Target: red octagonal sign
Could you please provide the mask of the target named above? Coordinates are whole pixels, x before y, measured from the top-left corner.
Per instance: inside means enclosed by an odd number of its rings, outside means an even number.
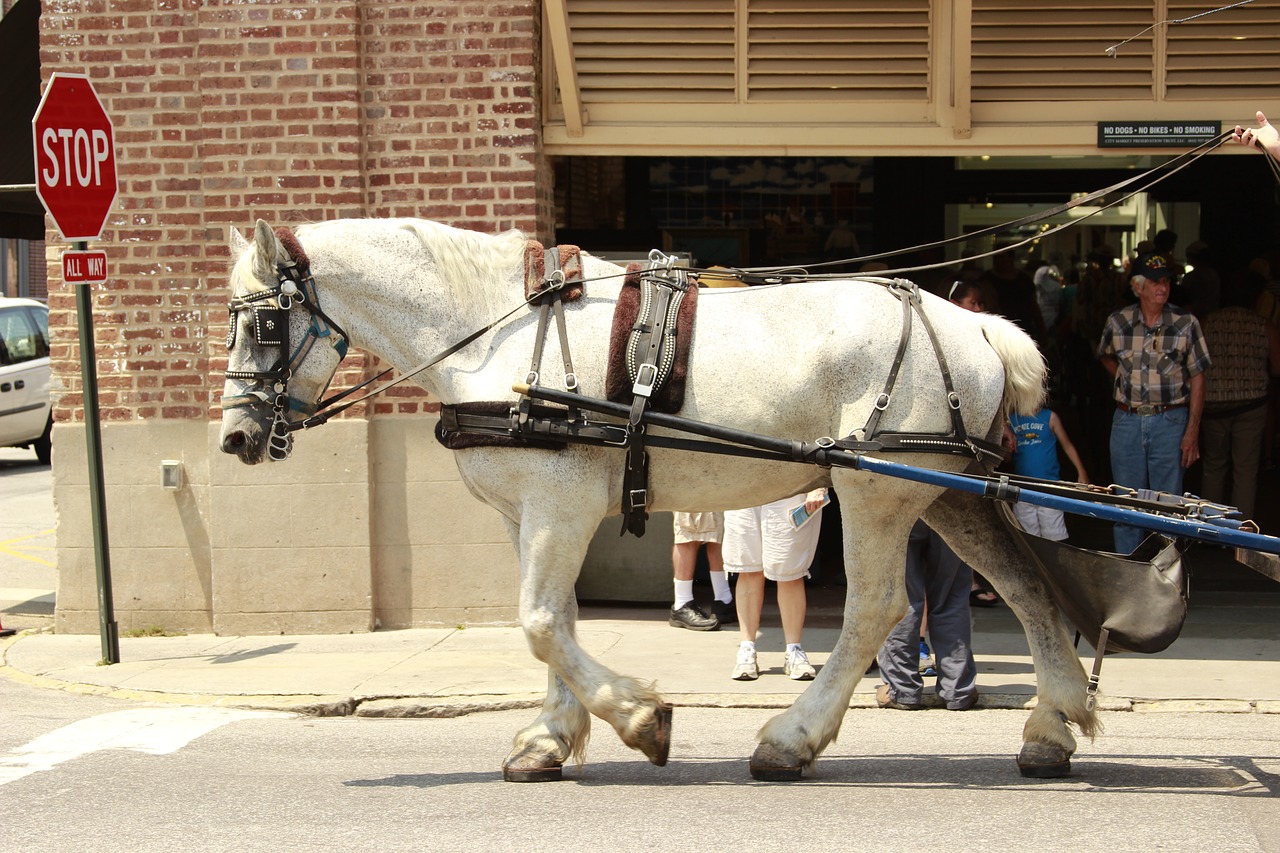
[[[65,241],[83,241],[98,239],[118,193],[118,185],[112,124],[87,76],[59,73],[53,74],[33,119],[37,193]]]

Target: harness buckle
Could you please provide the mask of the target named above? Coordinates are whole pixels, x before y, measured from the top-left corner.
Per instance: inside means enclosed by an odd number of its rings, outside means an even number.
[[[887,393],[881,393],[874,404],[874,408],[881,411],[886,410],[891,401],[891,396]]]
[[[576,391],[579,387],[576,373],[570,372],[566,372],[564,379],[565,387],[567,391]]]
[[[539,372],[531,369],[526,375],[524,382],[524,384],[531,386],[539,384]]]
[[[650,364],[641,364],[637,370],[637,377],[632,390],[633,395],[647,398],[652,395],[658,376],[658,369],[656,365]]]
[[[628,509],[632,511],[637,510],[642,510],[647,507],[648,499],[646,487],[638,489],[633,489],[628,492]]]
[[[959,410],[961,405],[959,395],[953,391],[947,395],[947,399],[949,407],[954,410]]]
[[[610,440],[607,438],[600,439],[603,445],[624,448],[630,444],[631,436],[631,429],[627,427],[615,427],[607,425],[602,427],[607,433],[615,434],[619,434],[620,438],[616,440]]]

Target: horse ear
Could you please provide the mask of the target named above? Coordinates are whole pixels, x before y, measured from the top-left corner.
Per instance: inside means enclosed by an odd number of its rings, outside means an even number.
[[[232,256],[237,258],[245,252],[251,245],[247,239],[241,233],[238,228],[232,227],[230,230],[230,245]]]
[[[254,237],[254,247],[256,251],[254,266],[257,276],[260,280],[269,281],[274,280],[276,260],[278,256],[279,246],[277,238],[268,224],[263,219],[258,219],[255,226]]]

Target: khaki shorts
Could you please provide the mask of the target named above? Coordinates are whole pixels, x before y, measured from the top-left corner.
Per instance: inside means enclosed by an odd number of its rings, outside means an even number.
[[[675,544],[691,542],[703,542],[720,543],[723,538],[724,529],[723,514],[718,512],[695,512],[691,513],[675,512],[673,528]]]

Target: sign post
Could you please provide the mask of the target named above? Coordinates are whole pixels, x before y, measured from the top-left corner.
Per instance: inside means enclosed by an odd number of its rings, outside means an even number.
[[[102,660],[106,663],[120,663],[118,627],[114,617],[102,452],[95,345],[89,283],[106,281],[106,253],[87,251],[87,240],[98,239],[119,191],[112,124],[87,76],[59,73],[53,74],[32,120],[36,162],[37,194],[64,240],[72,242],[74,251],[63,255],[64,279],[76,287],[92,525],[98,590]]]

